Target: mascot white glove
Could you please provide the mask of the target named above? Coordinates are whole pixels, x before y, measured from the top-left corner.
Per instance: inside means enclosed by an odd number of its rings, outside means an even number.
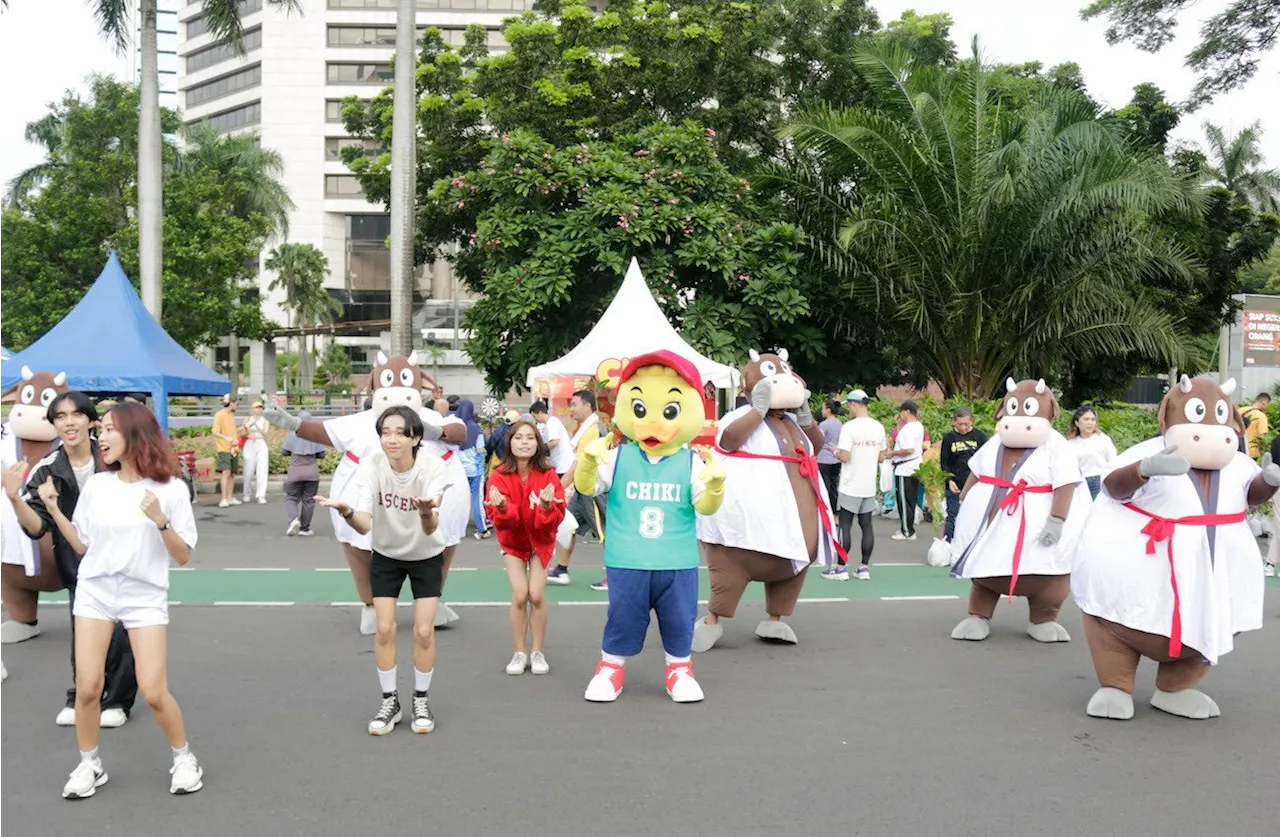
[[[810,391],[806,389],[804,393],[804,400],[800,406],[796,411],[797,422],[801,428],[808,428],[813,422],[813,418],[809,404],[809,399],[811,395]]]
[[[1139,475],[1144,479],[1149,479],[1154,476],[1179,476],[1188,473],[1190,469],[1190,463],[1184,458],[1174,454],[1178,446],[1174,445],[1166,448],[1159,453],[1147,457],[1139,463]]]
[[[1065,522],[1065,520],[1054,516],[1049,516],[1044,527],[1038,538],[1040,544],[1047,546],[1051,546],[1057,543],[1061,538]]]
[[[272,425],[283,428],[290,432],[294,432],[302,425],[302,420],[297,417],[274,405],[265,406],[263,413],[263,418],[267,420]]]
[[[762,379],[756,383],[752,390],[751,401],[751,405],[763,418],[772,408],[772,399],[771,382],[767,379]]]
[[[1263,478],[1266,483],[1273,487],[1280,487],[1280,465],[1275,464],[1269,451],[1261,459],[1260,464]]]

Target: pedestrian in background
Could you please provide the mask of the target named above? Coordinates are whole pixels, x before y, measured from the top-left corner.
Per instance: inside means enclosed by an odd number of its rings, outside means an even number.
[[[298,437],[296,431],[289,433],[282,445],[282,452],[291,458],[284,487],[286,496],[287,535],[311,536],[316,494],[318,490],[320,477],[319,460],[327,451],[328,447]],[[304,422],[312,418],[308,410],[301,410],[298,417]]]

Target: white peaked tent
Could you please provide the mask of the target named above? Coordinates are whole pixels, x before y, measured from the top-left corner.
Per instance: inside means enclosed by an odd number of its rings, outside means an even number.
[[[729,389],[737,386],[739,374],[734,368],[709,359],[694,350],[677,332],[667,319],[653,297],[643,277],[637,260],[633,258],[622,284],[606,311],[588,335],[571,351],[559,359],[528,369],[526,385],[532,388],[536,379],[568,377],[594,377],[601,362],[610,359],[628,359],[645,353],[664,349],[672,351],[692,361],[705,382],[709,380],[718,388]]]

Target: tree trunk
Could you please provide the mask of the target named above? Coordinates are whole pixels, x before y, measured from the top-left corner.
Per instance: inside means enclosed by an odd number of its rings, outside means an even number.
[[[162,165],[157,43],[157,0],[141,0],[141,92],[138,157],[139,248],[141,295],[145,308],[158,322],[161,318],[162,306],[161,274],[162,269]]]
[[[397,21],[391,180],[391,251],[390,255],[391,337],[391,354],[408,355],[413,348],[412,323],[414,248],[414,214],[416,171],[415,155],[416,135],[416,63],[415,58],[416,0],[398,0]]]

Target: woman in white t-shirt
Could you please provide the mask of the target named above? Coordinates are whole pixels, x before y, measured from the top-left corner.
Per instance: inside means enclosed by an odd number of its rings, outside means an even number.
[[[101,456],[106,469],[87,479],[71,521],[58,510],[56,488],[48,481],[37,489],[63,535],[81,558],[74,608],[76,673],[76,732],[82,758],[63,790],[64,799],[91,797],[108,778],[98,753],[100,696],[103,686],[105,661],[116,621],[127,628],[135,661],[137,684],[172,747],[171,794],[192,793],[202,788],[202,771],[188,744],[182,713],[167,684],[168,593],[170,560],[185,566],[198,539],[189,495],[175,455],[151,412],[139,404],[126,402],[115,406],[102,418]]]
[[[256,496],[258,504],[265,504],[269,465],[269,454],[266,435],[270,425],[263,416],[264,406],[262,401],[255,400],[252,405],[250,416],[246,418],[242,426],[244,430],[244,442],[242,450],[243,460],[243,501],[247,504],[256,486]]]
[[[1076,409],[1069,426],[1067,437],[1092,496],[1095,500],[1101,488],[1101,479],[1108,469],[1108,463],[1117,456],[1117,449],[1108,435],[1098,430],[1098,417],[1096,411],[1090,405],[1084,405]]]

